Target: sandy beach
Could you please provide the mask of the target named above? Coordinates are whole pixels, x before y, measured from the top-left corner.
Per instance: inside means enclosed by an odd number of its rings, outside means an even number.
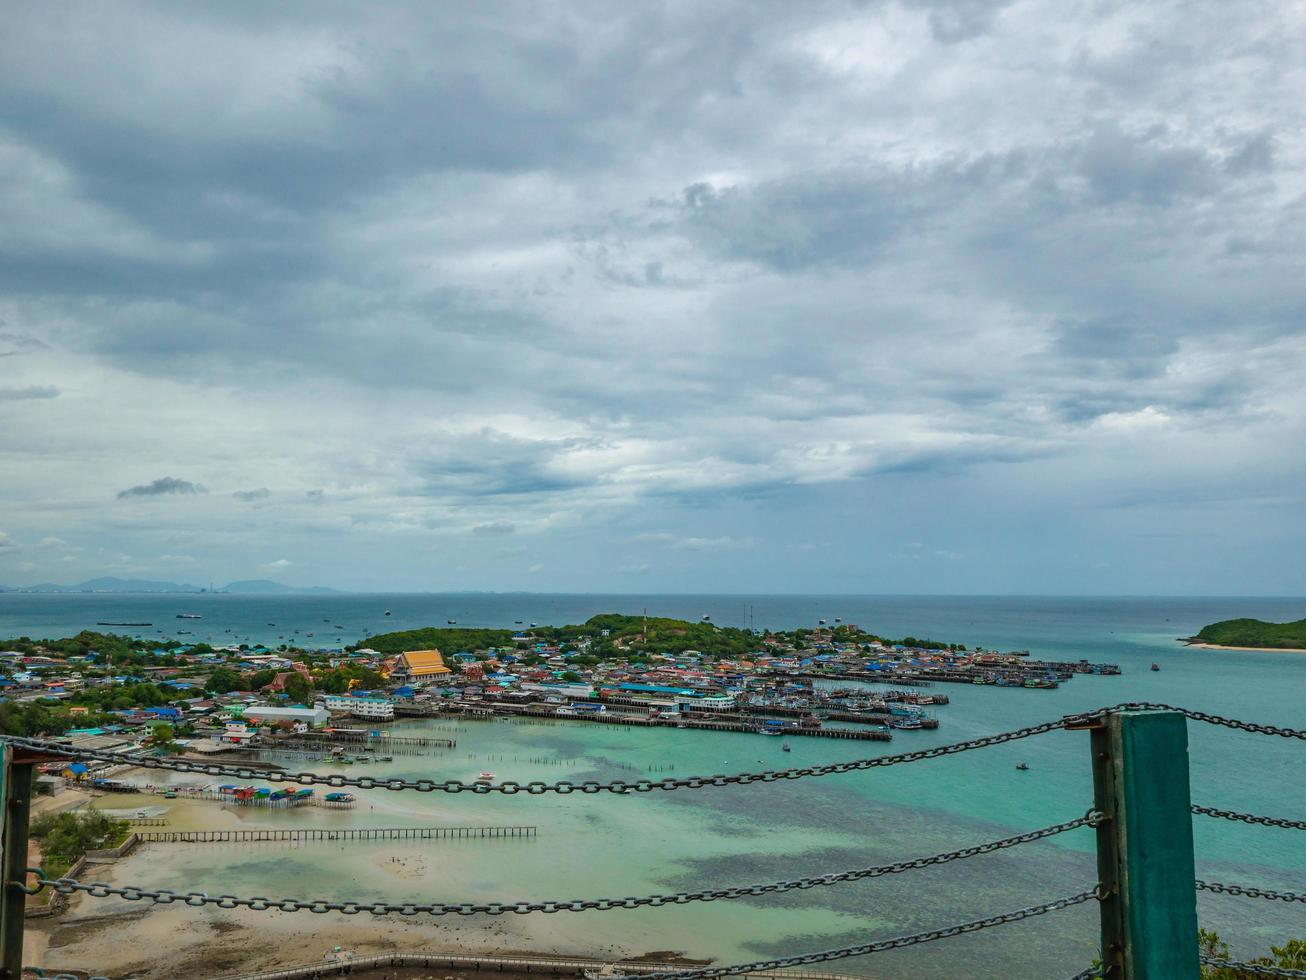
[[[1306,648],[1257,647],[1245,646],[1229,646],[1205,643],[1186,642],[1181,640],[1186,647],[1198,649],[1276,653],[1306,653]]]

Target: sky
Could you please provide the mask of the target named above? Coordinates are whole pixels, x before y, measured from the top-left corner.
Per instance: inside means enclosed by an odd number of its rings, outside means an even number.
[[[250,577],[363,590],[852,593],[1306,594],[1306,133],[1306,9],[1299,3],[928,0],[785,3],[165,3],[87,2],[6,5],[0,45],[0,584],[66,583],[104,574],[206,584]]]

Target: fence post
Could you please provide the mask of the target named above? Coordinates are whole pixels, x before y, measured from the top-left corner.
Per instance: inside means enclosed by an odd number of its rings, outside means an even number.
[[[1097,827],[1099,880],[1109,893],[1100,904],[1103,975],[1108,980],[1196,980],[1200,977],[1186,719],[1181,713],[1168,711],[1112,713],[1091,730],[1096,809],[1109,818]]]
[[[4,885],[0,895],[0,977],[4,980],[21,980],[26,901],[28,831],[34,766],[31,762],[15,760],[12,747],[4,746],[0,769],[0,800],[4,806],[0,822],[3,839],[3,859],[0,863],[0,881]]]

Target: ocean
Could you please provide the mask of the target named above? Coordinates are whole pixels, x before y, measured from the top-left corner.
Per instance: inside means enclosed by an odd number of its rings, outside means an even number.
[[[398,727],[454,734],[457,748],[354,771],[359,774],[472,778],[483,769],[513,780],[707,774],[845,760],[952,742],[1124,701],[1158,701],[1273,724],[1306,727],[1306,654],[1196,650],[1175,642],[1209,622],[1243,615],[1279,621],[1306,617],[1305,599],[819,596],[383,595],[256,597],[229,595],[26,595],[0,594],[0,636],[66,636],[106,619],[152,622],[139,632],[224,642],[354,642],[371,633],[457,621],[461,627],[579,622],[598,612],[628,612],[785,629],[838,618],[876,632],[1031,651],[1035,657],[1119,662],[1119,677],[1078,676],[1054,692],[941,684],[952,703],[933,710],[942,723],[935,732],[899,732],[890,745],[796,738],[783,756],[775,740],[721,733],[634,730],[567,721],[411,722]],[[397,881],[385,862],[412,844],[176,847],[162,863],[153,847],[120,863],[115,880],[188,890],[299,897],[476,900],[622,896],[787,879],[932,854],[1076,817],[1092,804],[1087,735],[1058,731],[1035,739],[905,766],[773,784],[616,796],[498,797],[365,793],[356,812],[259,813],[261,824],[535,824],[540,835],[525,842],[464,841],[427,845],[431,874]],[[1080,829],[1039,843],[906,874],[736,902],[458,922],[457,943],[497,948],[630,953],[672,949],[728,963],[823,949],[942,926],[1078,892],[1095,880],[1091,831]],[[933,944],[829,964],[824,968],[881,977],[1043,978],[1072,975],[1096,953],[1096,908],[1088,905]],[[1194,802],[1299,819],[1306,810],[1302,744],[1189,723]],[[1199,878],[1306,892],[1306,834],[1197,817],[1194,821]],[[1199,915],[1243,956],[1259,955],[1289,937],[1306,938],[1301,906],[1201,894]],[[434,924],[429,945],[453,941],[447,924]]]

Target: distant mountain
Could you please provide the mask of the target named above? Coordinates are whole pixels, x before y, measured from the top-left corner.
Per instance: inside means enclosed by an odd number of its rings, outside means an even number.
[[[207,590],[195,585],[170,582],[136,579],[125,579],[113,577],[99,577],[72,585],[45,583],[22,587],[7,587],[4,591],[32,593],[77,593],[94,592],[117,593],[198,593]]]
[[[64,594],[93,592],[98,593],[201,593],[209,591],[199,586],[171,582],[109,577],[99,577],[73,585],[46,583],[20,587],[0,586],[0,592],[23,593],[45,593]],[[322,587],[297,588],[268,580],[245,580],[231,583],[219,591],[242,594],[295,595],[338,594],[338,590]]]
[[[308,587],[293,587],[269,580],[246,580],[228,583],[224,591],[231,593],[248,594],[289,595],[331,594],[338,594],[338,590],[320,586]]]

